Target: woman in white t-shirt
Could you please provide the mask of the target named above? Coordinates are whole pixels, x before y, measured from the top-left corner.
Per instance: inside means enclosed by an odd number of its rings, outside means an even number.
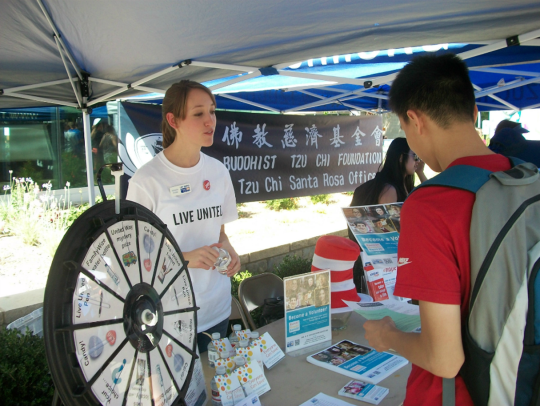
[[[162,116],[163,150],[135,173],[129,184],[127,199],[140,203],[155,213],[167,226],[175,238],[186,260],[193,285],[198,312],[198,345],[200,353],[205,351],[210,340],[201,332],[219,332],[223,338],[226,334],[231,308],[230,278],[240,270],[240,261],[238,255],[230,243],[224,229],[224,224],[238,218],[235,195],[229,172],[221,162],[202,153],[200,148],[212,146],[216,121],[215,111],[216,105],[215,99],[209,89],[198,83],[190,81],[182,81],[172,85],[166,92],[162,106]],[[222,247],[228,251],[232,259],[225,276],[212,267],[218,258],[218,252],[211,247]]]

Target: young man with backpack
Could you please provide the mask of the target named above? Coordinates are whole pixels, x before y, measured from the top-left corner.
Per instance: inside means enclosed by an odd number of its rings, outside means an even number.
[[[477,248],[477,241],[489,240],[476,229],[489,228],[506,215],[505,209],[490,211],[491,204],[478,208],[479,186],[491,178],[490,173],[508,171],[499,177],[506,179],[529,177],[538,184],[538,173],[534,166],[525,168],[526,176],[509,171],[515,165],[512,161],[489,150],[477,134],[475,124],[478,112],[474,92],[465,63],[455,55],[418,57],[403,68],[393,83],[390,93],[390,105],[399,118],[411,149],[434,171],[443,173],[434,179],[430,187],[420,187],[410,195],[402,207],[397,281],[394,294],[419,300],[422,333],[405,333],[397,329],[390,318],[365,322],[366,338],[377,351],[393,349],[413,363],[404,405],[443,405],[443,377],[445,401],[461,405],[484,404],[514,404],[513,395],[499,393],[498,386],[516,386],[516,375],[507,379],[490,376],[494,366],[504,378],[506,365],[501,369],[498,353],[504,351],[496,347],[503,333],[492,333],[499,328],[489,324],[497,315],[479,315],[485,323],[476,324],[473,329],[492,334],[489,339],[472,341],[493,341],[489,361],[478,362],[468,346],[471,293],[476,307],[478,288],[474,281],[491,282],[494,278],[476,271],[495,257],[496,267],[513,256],[526,258],[531,244],[524,240],[514,248],[503,248],[499,254],[497,238],[500,229],[492,230],[496,242],[484,251]],[[480,293],[490,295],[477,308],[496,308],[499,301],[504,302],[508,290],[527,294],[527,279],[533,266],[515,276],[503,266],[499,271],[510,281],[498,290]],[[523,328],[510,327],[504,333],[514,339],[514,346],[519,349],[517,360],[507,362],[509,372],[517,367],[524,347]],[[514,311],[514,296],[499,324],[516,317],[524,323],[527,316],[527,308]],[[476,172],[488,174],[473,187],[468,185]],[[477,211],[488,215],[484,225],[476,225]],[[470,360],[474,366],[482,365],[481,371],[464,372]],[[538,383],[538,375],[533,359],[533,378]],[[480,378],[481,383],[471,383],[468,377]],[[539,212],[532,213],[525,211],[533,220]],[[485,255],[493,247],[492,257]],[[527,228],[520,222],[516,227]],[[506,255],[501,261],[497,255]],[[539,237],[533,232],[532,240]],[[490,201],[496,203],[497,196]],[[513,389],[503,388],[510,393]]]

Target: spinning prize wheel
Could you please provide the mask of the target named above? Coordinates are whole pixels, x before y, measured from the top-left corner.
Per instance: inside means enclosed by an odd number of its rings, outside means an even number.
[[[196,357],[197,308],[190,278],[184,258],[173,237],[156,215],[142,206],[131,201],[115,201],[105,201],[88,210],[75,221],[64,237],[53,260],[45,291],[44,306],[44,334],[47,358],[57,392],[65,405],[135,405],[139,406],[182,405],[191,379]]]

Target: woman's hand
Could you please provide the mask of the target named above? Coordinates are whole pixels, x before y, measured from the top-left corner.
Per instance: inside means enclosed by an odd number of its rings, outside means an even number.
[[[214,244],[214,245],[222,248],[228,251],[231,258],[231,262],[228,266],[226,276],[230,277],[234,276],[240,269],[240,261],[239,256],[234,249],[230,243],[228,239],[227,239],[220,244]]]
[[[425,174],[424,175],[425,162],[421,160],[419,160],[418,162],[417,160],[415,167],[415,171],[418,176],[421,183],[422,183],[427,180],[427,178]]]
[[[211,246],[204,246],[189,252],[185,252],[183,253],[185,260],[189,261],[189,268],[200,268],[208,270],[214,267],[214,264],[217,260],[219,256],[218,252],[211,247],[214,246],[219,246],[222,244],[214,244]]]

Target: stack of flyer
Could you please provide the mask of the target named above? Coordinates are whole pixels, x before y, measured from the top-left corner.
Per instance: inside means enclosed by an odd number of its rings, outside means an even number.
[[[397,254],[400,226],[400,215],[402,203],[387,204],[342,208],[349,227],[362,249],[361,256],[368,290],[374,301],[383,301],[388,299],[409,300],[394,296],[393,292],[395,287],[398,261]]]

